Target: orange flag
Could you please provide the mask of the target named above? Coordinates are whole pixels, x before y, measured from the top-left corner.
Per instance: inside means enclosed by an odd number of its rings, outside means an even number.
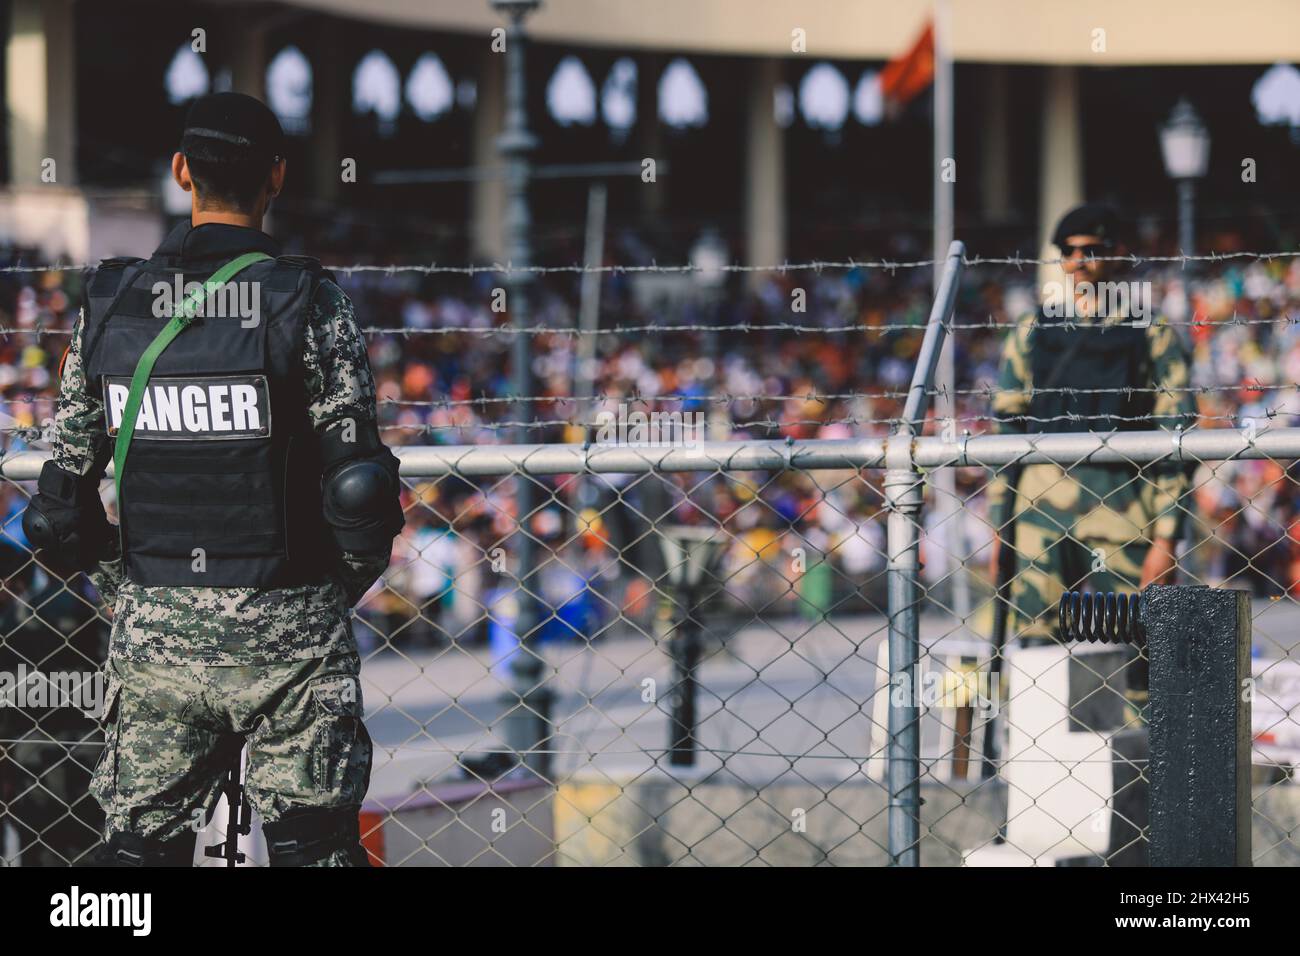
[[[893,115],[930,85],[935,74],[933,24],[928,22],[926,27],[911,49],[903,55],[889,62],[881,73],[881,89],[889,111]]]

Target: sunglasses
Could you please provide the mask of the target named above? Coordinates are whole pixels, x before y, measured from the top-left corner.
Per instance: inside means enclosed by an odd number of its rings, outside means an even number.
[[[1109,248],[1109,243],[1067,244],[1061,247],[1062,257],[1068,259],[1073,257],[1075,253],[1080,253],[1086,258],[1094,258],[1104,255]]]

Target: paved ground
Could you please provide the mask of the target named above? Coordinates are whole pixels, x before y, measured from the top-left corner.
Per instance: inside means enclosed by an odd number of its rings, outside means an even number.
[[[886,626],[883,615],[841,617],[813,625],[795,618],[750,623],[722,635],[707,649],[699,673],[699,771],[757,784],[801,778],[818,781],[826,788],[859,772],[864,760],[882,757],[883,732],[872,727],[876,693],[885,684],[877,659]],[[381,653],[369,657],[363,669],[368,726],[378,748],[371,798],[390,800],[452,774],[459,754],[509,749],[498,726],[508,679],[499,661],[495,672],[487,652],[454,649],[413,654]],[[666,762],[671,660],[649,635],[610,637],[591,646],[570,644],[546,646],[547,685],[554,693],[554,770],[561,776],[583,768],[608,768],[623,774]],[[1276,658],[1300,662],[1300,605],[1262,600],[1255,605],[1256,673]],[[922,615],[921,641],[934,657],[930,670],[944,654],[981,653],[979,637],[944,615]],[[928,712],[922,728],[922,757],[946,754],[952,746],[951,711]],[[935,766],[934,773],[947,774],[946,760]]]

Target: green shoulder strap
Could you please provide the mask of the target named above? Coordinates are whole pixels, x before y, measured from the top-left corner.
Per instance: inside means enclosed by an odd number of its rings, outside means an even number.
[[[242,255],[224,264],[205,283],[203,289],[194,291],[177,306],[174,315],[141,355],[133,374],[114,447],[115,484],[120,501],[121,484],[128,452],[144,392],[157,359],[180,333],[194,322],[197,308],[208,296],[245,268],[255,263],[272,257],[259,251]]]

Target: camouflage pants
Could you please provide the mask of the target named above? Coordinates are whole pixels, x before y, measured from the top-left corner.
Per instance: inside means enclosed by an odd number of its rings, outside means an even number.
[[[1073,590],[1135,592],[1139,589],[1143,563],[1151,545],[1127,511],[1114,508],[1078,487],[1071,479],[1051,481],[1051,476],[1026,469],[1021,484],[1015,533],[1016,573],[1011,584],[1011,605],[1017,623],[1013,632],[1024,644],[1058,641],[1058,605],[1063,593]],[[1146,656],[1132,647],[1123,674],[1114,676],[1125,689],[1128,721],[1142,721],[1148,697]],[[1091,505],[1087,510],[1076,510],[1082,504]]]
[[[250,744],[244,790],[264,824],[274,822],[292,809],[359,807],[369,784],[373,747],[363,724],[358,659],[355,653],[257,666],[216,666],[147,663],[111,657],[106,665],[105,749],[92,777],[91,791],[105,811],[107,833],[126,832],[165,841],[199,830],[215,805],[222,776],[227,770],[232,739],[246,738]],[[348,866],[346,852],[340,849],[317,866]]]

